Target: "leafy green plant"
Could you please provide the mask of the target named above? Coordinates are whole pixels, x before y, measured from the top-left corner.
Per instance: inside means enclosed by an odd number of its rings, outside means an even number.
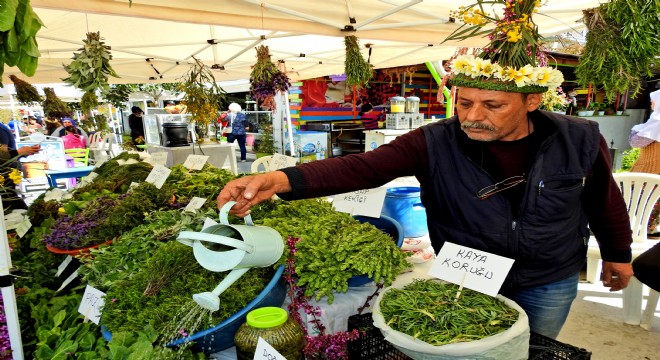
[[[255,149],[256,152],[271,155],[275,154],[277,151],[273,134],[273,129],[272,125],[265,125],[259,133],[259,137],[255,143],[256,144]]]
[[[86,91],[81,98],[80,106],[84,114],[85,114],[89,117],[93,110],[97,108],[99,104],[98,98],[94,90]]]
[[[116,108],[121,108],[125,106],[125,103],[129,101],[130,94],[138,90],[137,85],[133,84],[110,84],[108,89],[104,92],[101,93],[102,98],[106,101],[110,103]]]
[[[621,167],[615,172],[627,172],[631,170],[638,158],[640,153],[640,148],[631,148],[626,150],[622,153],[621,162]]]
[[[23,73],[28,76],[33,76],[36,71],[40,54],[36,40],[36,35],[43,25],[42,22],[33,10],[30,4],[29,0],[15,0],[11,1],[3,1],[0,13],[0,78],[5,70],[5,64],[9,66],[16,66]],[[0,82],[0,87],[4,86]]]
[[[91,32],[86,34],[86,39],[83,40],[85,46],[80,48],[78,53],[74,53],[73,61],[69,65],[65,65],[64,68],[69,75],[67,78],[61,79],[66,83],[87,92],[99,89],[104,92],[109,88],[108,81],[108,76],[119,77],[109,64],[112,57],[109,46],[106,46],[101,37],[99,32]]]
[[[366,87],[373,76],[373,70],[371,65],[362,56],[358,38],[353,35],[345,37],[345,62],[346,84],[348,86]]]

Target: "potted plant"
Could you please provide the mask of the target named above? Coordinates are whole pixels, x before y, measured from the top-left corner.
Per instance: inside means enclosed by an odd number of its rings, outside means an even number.
[[[579,106],[577,111],[577,115],[581,117],[586,116],[588,116],[588,112],[587,108],[583,106]]]
[[[625,111],[623,103],[620,103],[616,111],[616,115],[623,115],[624,109]]]
[[[586,107],[586,116],[593,116],[596,110],[596,105],[594,104],[598,104],[595,102],[590,102]]]
[[[568,103],[566,97],[566,95],[560,86],[555,89],[550,89],[546,92],[543,95],[539,109],[555,112],[556,113],[565,114]]]
[[[274,155],[277,151],[273,135],[273,129],[272,125],[265,125],[259,132],[259,138],[255,142],[255,146],[256,158],[260,158],[266,156]]]

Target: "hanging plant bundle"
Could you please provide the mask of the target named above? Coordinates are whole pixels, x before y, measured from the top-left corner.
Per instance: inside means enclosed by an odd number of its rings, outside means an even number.
[[[0,8],[0,78],[4,71],[4,64],[11,66],[17,66],[21,72],[28,76],[33,76],[38,65],[38,59],[40,56],[36,40],[36,35],[43,24],[30,5],[29,0],[16,0],[12,1],[3,1]]]
[[[284,92],[288,90],[290,83],[286,74],[279,70],[275,64],[271,61],[268,47],[263,45],[256,47],[257,55],[257,61],[252,69],[250,77],[250,96],[259,103],[262,108],[271,110],[275,110],[276,106],[274,100],[276,93],[280,91]]]
[[[45,98],[42,104],[44,110],[44,114],[49,118],[61,118],[71,116],[71,110],[68,105],[64,102],[57,96],[52,88],[45,87],[43,89],[45,94]]]
[[[98,98],[94,90],[90,91],[88,91],[81,97],[80,106],[84,114],[85,114],[89,115],[92,111],[92,110],[96,109],[99,104]]]
[[[363,57],[361,53],[358,38],[355,36],[347,36],[345,39],[345,47],[346,51],[345,58],[346,85],[352,86],[353,85],[360,87],[367,86],[373,75],[373,71],[372,67]]]
[[[211,69],[194,57],[195,62],[191,68],[181,80],[179,90],[185,94],[181,101],[187,107],[187,111],[191,116],[192,120],[198,125],[206,126],[217,120],[219,108],[225,99],[225,92],[217,83]]]
[[[14,83],[16,91],[16,96],[19,103],[26,105],[31,105],[36,103],[40,103],[43,99],[42,98],[35,87],[29,83],[25,81],[20,79],[14,75],[9,75],[10,80]]]
[[[660,47],[660,39],[657,35],[657,23],[660,10],[660,2],[654,1],[640,3],[615,0],[602,4],[596,8],[585,10],[583,20],[588,29],[587,40],[580,62],[575,71],[578,84],[585,87],[590,83],[604,87],[608,101],[612,102],[618,93],[624,93],[630,90],[632,97],[636,96],[641,89],[640,77],[651,75],[650,70]]]
[[[85,91],[92,91],[98,89],[105,91],[109,89],[108,76],[119,77],[109,64],[112,57],[110,53],[110,47],[105,45],[100,36],[100,32],[87,33],[87,37],[84,41],[84,47],[80,48],[78,53],[74,53],[73,61],[68,65],[64,65],[64,69],[69,73],[69,77],[62,79],[65,83]]]

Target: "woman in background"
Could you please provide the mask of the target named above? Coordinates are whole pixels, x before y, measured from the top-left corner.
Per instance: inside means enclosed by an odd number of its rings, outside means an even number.
[[[240,162],[246,162],[246,131],[249,125],[245,114],[241,113],[242,107],[236,103],[231,103],[228,108],[230,112],[225,118],[227,125],[223,131],[226,136],[229,143],[233,143],[235,139],[238,143],[240,150]]]
[[[64,143],[64,148],[67,149],[77,149],[75,148],[83,149],[87,148],[87,144],[86,140],[78,131],[74,126],[65,126],[66,135],[61,137]]]
[[[629,142],[632,147],[640,148],[640,154],[630,172],[641,172],[655,174],[660,174],[660,90],[650,93],[652,112],[647,122],[633,127],[630,135]],[[660,232],[658,231],[660,207],[660,203],[656,203],[650,217],[647,233],[649,238],[660,238]]]

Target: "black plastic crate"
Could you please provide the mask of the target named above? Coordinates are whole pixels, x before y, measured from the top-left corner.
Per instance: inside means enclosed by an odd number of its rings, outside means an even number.
[[[591,353],[585,349],[566,344],[539,334],[532,332],[530,335],[529,360],[552,360],[556,359],[577,360],[586,360],[591,359]]]
[[[348,331],[356,329],[361,330],[361,335],[358,339],[347,342],[348,358],[352,360],[363,359],[388,360],[406,360],[410,358],[399,351],[384,339],[379,329],[373,326],[373,321],[371,313],[353,315],[348,318]]]

